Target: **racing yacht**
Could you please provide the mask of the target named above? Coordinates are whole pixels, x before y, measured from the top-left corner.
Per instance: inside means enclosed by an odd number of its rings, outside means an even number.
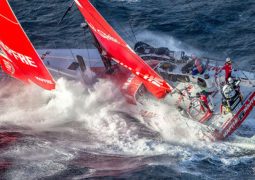
[[[9,75],[26,83],[34,83],[47,90],[51,90],[55,88],[55,79],[59,77],[64,77],[81,81],[85,83],[92,83],[94,77],[111,79],[119,88],[125,98],[128,102],[137,106],[141,114],[145,119],[158,113],[156,109],[152,110],[147,110],[146,105],[151,99],[165,104],[170,107],[169,114],[175,110],[183,116],[200,125],[203,132],[202,139],[209,139],[213,141],[223,139],[233,133],[249,115],[253,108],[255,95],[253,86],[255,78],[253,73],[240,71],[233,71],[232,75],[241,91],[237,91],[224,82],[224,72],[220,71],[221,67],[220,62],[208,58],[188,56],[183,52],[176,52],[163,47],[155,48],[143,42],[138,42],[133,49],[121,38],[96,10],[88,0],[74,0],[85,19],[86,23],[82,28],[88,28],[94,41],[95,49],[44,49],[36,51],[26,35],[6,0],[0,0],[0,22],[1,26],[6,28],[0,28],[0,63],[3,71]],[[210,108],[212,112],[205,111],[197,94],[204,88],[215,93],[210,98]],[[200,67],[199,73],[194,73],[194,67]]]

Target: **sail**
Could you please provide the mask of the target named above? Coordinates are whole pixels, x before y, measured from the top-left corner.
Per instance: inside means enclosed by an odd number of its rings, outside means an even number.
[[[167,92],[171,92],[171,87],[148,65],[132,50],[129,46],[113,29],[104,19],[97,11],[93,6],[88,0],[75,0],[76,3],[88,24],[92,32],[100,45],[103,49],[101,54],[114,61],[118,63],[124,67],[130,70],[132,73],[141,78],[142,81],[146,87],[152,94],[158,98],[163,98]]]
[[[41,87],[45,89],[50,90],[55,88],[55,83],[53,79],[41,60],[16,18],[9,4],[6,0],[0,0],[0,22],[1,26],[0,31],[0,47],[4,54],[0,54],[0,63],[2,67],[3,71],[16,78],[27,83],[33,82]]]

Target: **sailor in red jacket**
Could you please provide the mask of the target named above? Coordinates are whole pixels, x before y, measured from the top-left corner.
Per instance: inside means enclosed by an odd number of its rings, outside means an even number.
[[[225,70],[225,76],[226,84],[228,82],[228,78],[232,77],[231,76],[232,70],[232,63],[229,57],[227,59],[226,57],[226,62],[224,66],[223,65],[222,70]]]
[[[202,107],[203,112],[205,112],[205,107],[209,113],[211,113],[210,106],[209,108],[207,97],[215,92],[207,92],[206,89],[203,89],[200,95],[200,99],[202,104],[201,109]]]

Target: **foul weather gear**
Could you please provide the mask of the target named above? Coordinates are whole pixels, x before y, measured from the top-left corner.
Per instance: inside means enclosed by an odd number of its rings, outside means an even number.
[[[223,65],[222,70],[225,70],[225,78],[226,82],[228,82],[228,78],[232,77],[231,76],[232,70],[232,64],[229,60],[229,62],[226,62],[224,66]]]
[[[204,110],[205,107],[207,109],[209,113],[211,113],[210,106],[209,108],[207,97],[215,92],[206,92],[206,91],[204,88],[201,94],[200,93],[200,98],[202,105],[202,107],[201,107],[204,112],[205,112],[205,108]]]

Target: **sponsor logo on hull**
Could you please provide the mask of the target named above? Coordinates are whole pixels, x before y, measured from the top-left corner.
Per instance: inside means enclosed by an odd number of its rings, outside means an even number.
[[[236,125],[239,121],[239,119],[237,118],[235,118],[231,121],[232,123],[225,132],[224,131],[223,137],[226,137],[230,132]]]
[[[33,67],[37,67],[37,66],[34,61],[33,61],[31,57],[21,54],[11,49],[7,46],[1,41],[0,40],[0,45],[5,52],[6,52],[11,56],[12,56],[17,60],[25,64]]]
[[[42,82],[50,84],[55,84],[50,80],[44,79],[39,77],[35,77],[36,79]]]
[[[88,24],[92,30],[96,32],[102,37],[109,40],[114,42],[118,44],[119,44],[121,43],[110,35],[108,33],[108,35],[102,31],[98,29],[97,29],[90,23],[88,23]]]
[[[246,113],[247,110],[252,106],[253,106],[253,104],[255,100],[255,95],[250,101],[248,104],[245,104],[244,112]]]
[[[102,31],[98,29],[95,28],[92,24],[88,23],[88,24],[93,31],[97,33],[102,37],[109,40],[114,42],[120,45],[121,45],[121,43],[110,35],[108,33],[108,35]],[[149,75],[145,75],[139,72],[133,72],[137,75],[140,76],[144,79],[159,87],[162,87],[163,85],[163,83],[159,81],[154,77]],[[110,58],[117,63],[118,63],[131,71],[133,71],[133,69],[122,62],[121,62],[118,60],[114,58]],[[126,44],[123,46],[126,46],[131,52],[135,53],[132,49],[131,47]]]
[[[11,75],[15,73],[15,68],[14,67],[10,62],[3,59],[3,62],[5,67],[8,72],[10,72]]]
[[[229,135],[246,119],[250,112],[253,108],[255,101],[255,92],[253,92],[253,93],[245,103],[240,109],[238,112],[230,122],[228,126],[225,129],[224,134],[223,132],[222,137],[218,138],[221,139],[227,137]]]

